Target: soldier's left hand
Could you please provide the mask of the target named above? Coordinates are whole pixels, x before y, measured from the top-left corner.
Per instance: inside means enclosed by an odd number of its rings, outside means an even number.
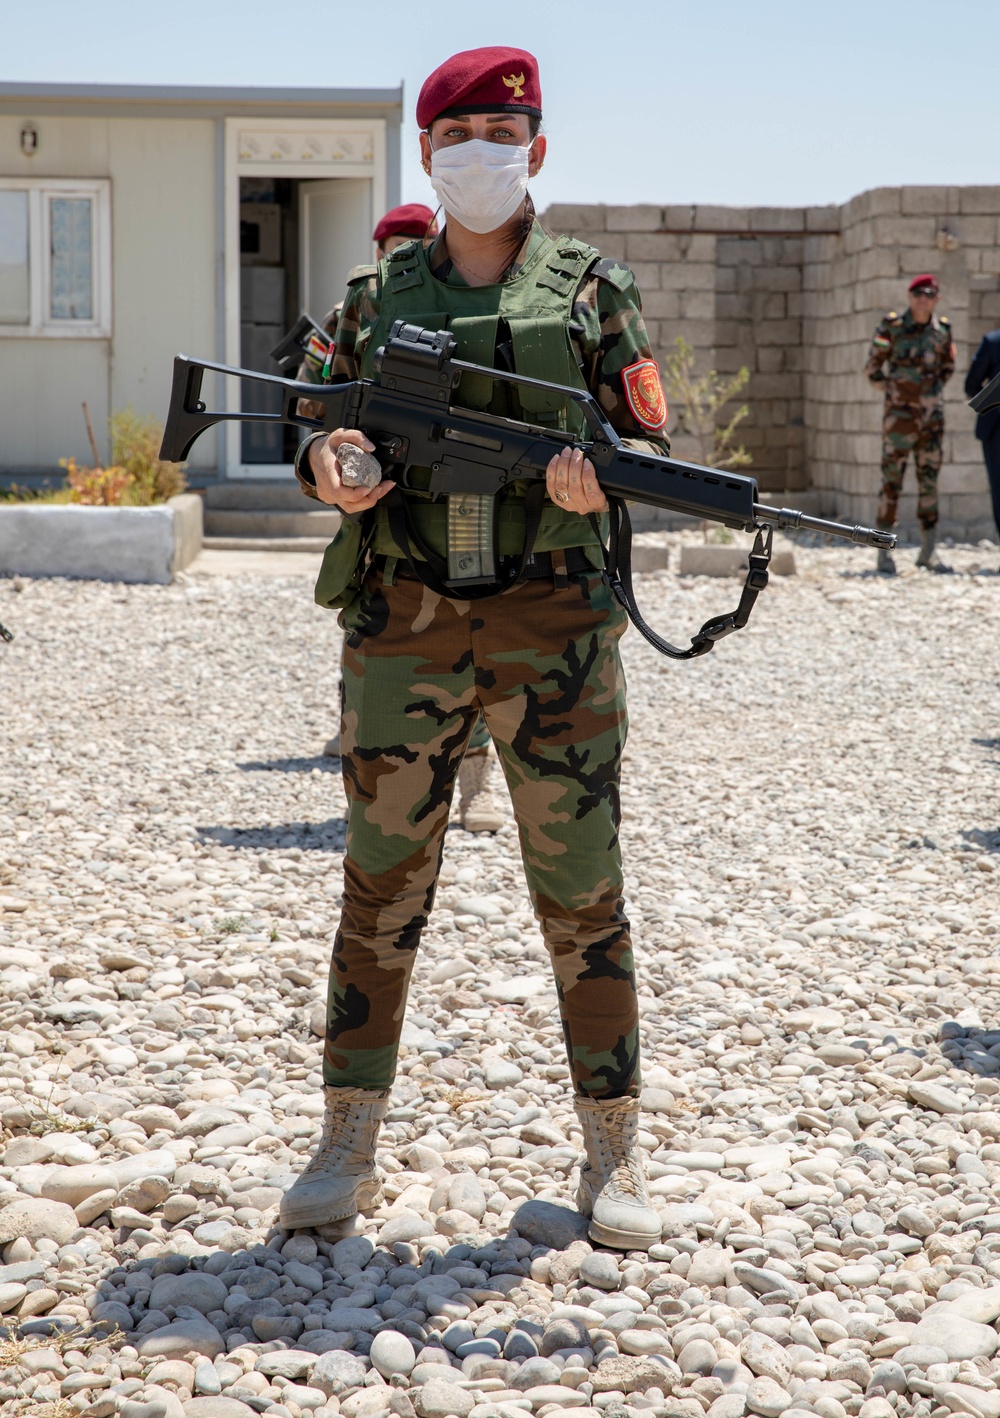
[[[608,509],[608,502],[598,483],[595,470],[591,461],[584,457],[582,450],[567,447],[551,459],[546,471],[546,484],[549,497],[559,506],[582,515],[602,512]]]

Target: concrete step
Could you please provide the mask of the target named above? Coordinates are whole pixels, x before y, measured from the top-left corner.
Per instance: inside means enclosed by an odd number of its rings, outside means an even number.
[[[341,514],[333,508],[311,511],[301,505],[294,511],[252,510],[205,510],[205,534],[210,537],[267,538],[323,537],[332,538],[340,527]],[[306,500],[300,497],[300,504]]]
[[[214,484],[205,489],[205,502],[206,512],[218,510],[298,511],[308,508],[309,501],[302,492],[297,481],[293,479],[279,483],[257,482],[233,482]]]
[[[321,553],[326,550],[331,538],[327,536],[319,537],[293,537],[289,538],[275,537],[259,538],[247,537],[205,536],[202,545],[204,550],[255,553]]]

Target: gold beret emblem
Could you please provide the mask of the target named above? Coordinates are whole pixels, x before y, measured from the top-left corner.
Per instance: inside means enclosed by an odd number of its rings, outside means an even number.
[[[520,75],[502,76],[504,85],[513,90],[512,98],[516,100],[524,97],[523,85],[525,81],[525,76],[523,72]]]

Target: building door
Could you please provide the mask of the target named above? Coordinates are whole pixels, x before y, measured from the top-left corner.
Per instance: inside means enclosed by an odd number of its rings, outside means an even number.
[[[395,190],[387,194],[386,120],[318,120],[226,119],[225,212],[225,363],[276,373],[268,351],[304,310],[319,320],[344,297],[347,275],[353,266],[373,259],[373,219],[399,198]],[[300,437],[298,429],[229,423],[221,436],[225,469],[228,478],[282,481],[293,477],[292,458]],[[221,393],[229,410],[269,412],[279,404],[275,394],[259,386],[230,379]]]
[[[327,180],[304,181],[299,184],[301,253],[300,262],[303,308],[318,320],[344,298],[347,277],[353,266],[372,260],[373,251],[371,235],[374,224],[371,202],[371,182],[357,178],[335,178]]]

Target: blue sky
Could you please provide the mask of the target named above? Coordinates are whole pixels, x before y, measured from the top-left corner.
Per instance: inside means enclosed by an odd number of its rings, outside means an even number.
[[[540,210],[553,201],[680,202],[785,205],[838,201],[877,185],[1000,183],[1000,127],[996,99],[1000,43],[1000,4],[995,0],[839,0],[831,5],[809,0],[626,0],[563,0],[501,5],[315,0],[298,8],[252,0],[41,0],[19,5],[7,0],[0,23],[0,80],[294,86],[405,86],[407,122],[403,139],[404,199],[427,200],[431,193],[417,163],[413,106],[422,78],[450,52],[483,44],[510,43],[532,50],[540,60],[550,152],[546,168],[531,190]]]

